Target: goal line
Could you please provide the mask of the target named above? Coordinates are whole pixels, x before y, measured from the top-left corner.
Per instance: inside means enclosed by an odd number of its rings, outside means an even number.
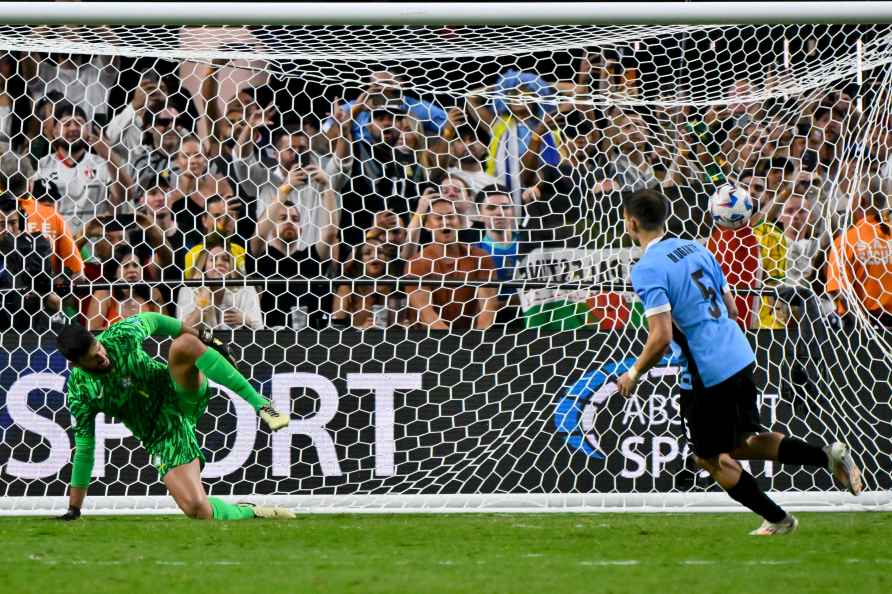
[[[584,494],[565,495],[561,494],[377,495],[312,495],[219,496],[224,500],[237,502],[245,500],[262,505],[273,505],[286,507],[298,513],[313,514],[480,513],[716,513],[748,511],[721,492],[708,493]],[[792,512],[844,512],[863,511],[892,512],[892,491],[864,492],[857,498],[842,492],[767,492],[780,505]],[[94,515],[173,515],[181,513],[169,496],[98,496],[87,498],[84,513]],[[7,497],[0,500],[0,516],[46,516],[63,513],[69,507],[66,497]]]

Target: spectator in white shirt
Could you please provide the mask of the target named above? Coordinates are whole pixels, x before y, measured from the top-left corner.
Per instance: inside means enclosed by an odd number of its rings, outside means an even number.
[[[254,286],[234,287],[185,287],[180,289],[177,305],[177,317],[189,325],[203,323],[214,330],[224,330],[244,328],[259,329],[263,325],[259,297]],[[235,267],[233,256],[221,246],[215,246],[209,250],[205,250],[199,255],[198,266],[202,271],[205,279],[212,280],[238,278],[240,275]]]
[[[784,284],[788,286],[807,287],[814,280],[816,272],[813,261],[819,247],[819,240],[813,237],[813,205],[809,197],[793,194],[784,202],[783,207],[778,217],[778,222],[782,225],[787,245],[786,258],[786,273]]]
[[[125,153],[141,146],[143,142],[143,131],[147,116],[162,111],[166,105],[168,97],[166,86],[162,80],[146,76],[141,79],[138,87],[134,90],[130,102],[119,113],[114,116],[104,129],[104,136],[113,149]]]
[[[36,177],[57,184],[63,197],[57,208],[73,232],[79,231],[87,220],[95,216],[109,212],[123,203],[125,192],[121,184],[117,183],[118,169],[102,157],[91,151],[89,126],[83,110],[68,103],[60,103],[55,110],[55,138],[52,145],[52,151],[38,162]]]
[[[115,115],[103,131],[103,136],[106,142],[127,164],[130,175],[135,179],[144,184],[163,171],[173,168],[172,160],[179,146],[181,133],[176,129],[176,119],[180,113],[174,108],[169,106],[167,87],[163,81],[150,77],[144,77],[134,92],[130,103]]]
[[[786,274],[783,284],[778,289],[778,302],[789,316],[789,326],[795,328],[797,340],[785,342],[783,361],[789,365],[789,371],[782,369],[782,376],[789,377],[789,385],[782,384],[781,388],[786,400],[792,396],[786,392],[792,388],[795,393],[813,394],[818,391],[819,374],[812,362],[820,358],[822,346],[828,344],[830,328],[827,315],[835,309],[831,301],[814,290],[819,287],[818,272],[830,241],[829,235],[817,233],[814,216],[815,200],[808,194],[793,193],[784,202],[777,220],[783,227],[786,244]]]

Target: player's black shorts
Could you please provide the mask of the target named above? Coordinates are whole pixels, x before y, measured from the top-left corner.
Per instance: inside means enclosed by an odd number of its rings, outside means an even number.
[[[712,458],[722,453],[728,453],[738,446],[746,434],[763,432],[757,405],[758,393],[753,377],[754,363],[722,382],[701,391],[681,390],[680,403],[680,411],[691,448],[696,455],[702,458]]]

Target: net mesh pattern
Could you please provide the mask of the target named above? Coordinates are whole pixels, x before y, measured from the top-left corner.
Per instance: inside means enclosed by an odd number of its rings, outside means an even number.
[[[156,311],[212,327],[233,346],[240,370],[294,420],[287,431],[270,436],[245,402],[217,385],[197,434],[208,461],[203,476],[212,494],[266,495],[684,493],[717,488],[690,463],[690,448],[678,416],[678,359],[669,353],[642,381],[636,399],[615,397],[615,379],[633,362],[646,337],[646,317],[629,279],[641,252],[623,231],[622,200],[647,189],[667,196],[669,233],[706,244],[721,264],[756,356],[763,425],[819,443],[841,440],[853,445],[870,489],[890,490],[892,263],[888,194],[891,187],[890,26],[579,26],[447,27],[0,27],[0,181],[5,217],[0,238],[3,350],[0,356],[0,493],[9,496],[63,495],[69,478],[72,423],[63,397],[66,362],[52,349],[53,324],[69,321],[99,331],[140,311]],[[165,492],[149,459],[119,420],[99,417],[93,495],[157,495]],[[754,463],[751,470],[779,491],[826,491],[835,487],[827,471]],[[150,341],[145,347],[163,358],[169,344]]]

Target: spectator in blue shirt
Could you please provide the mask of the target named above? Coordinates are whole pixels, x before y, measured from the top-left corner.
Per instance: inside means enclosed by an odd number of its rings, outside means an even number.
[[[507,188],[499,185],[492,185],[484,188],[478,193],[476,198],[481,220],[485,228],[482,239],[474,245],[489,254],[494,267],[496,279],[500,281],[514,281],[514,271],[517,266],[521,251],[517,227],[517,209]],[[509,324],[519,319],[519,307],[516,287],[502,287],[499,292],[500,307],[496,322]]]

